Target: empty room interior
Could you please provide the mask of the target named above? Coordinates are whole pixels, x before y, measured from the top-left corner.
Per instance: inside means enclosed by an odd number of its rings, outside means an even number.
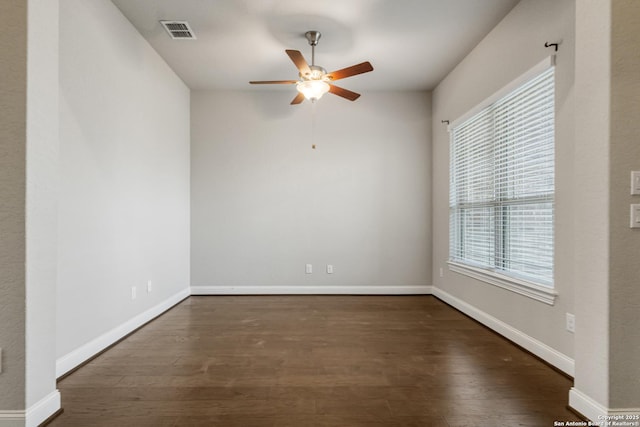
[[[0,140],[0,427],[34,426],[343,425],[502,426],[640,425],[640,0],[362,0],[305,2],[290,0],[5,0],[0,4]]]

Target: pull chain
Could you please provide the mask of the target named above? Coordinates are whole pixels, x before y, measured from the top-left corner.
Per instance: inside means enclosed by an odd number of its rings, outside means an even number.
[[[316,141],[316,103],[312,102],[312,126],[311,132],[312,140],[312,144],[311,148],[315,150],[316,148],[315,139]]]

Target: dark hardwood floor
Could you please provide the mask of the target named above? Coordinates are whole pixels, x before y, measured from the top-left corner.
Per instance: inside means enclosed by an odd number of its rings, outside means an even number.
[[[432,296],[257,296],[225,297],[203,296],[186,300],[59,382],[64,412],[49,423],[49,427],[148,426],[430,426],[439,427],[486,426],[553,426],[554,421],[580,420],[565,408],[572,380]]]

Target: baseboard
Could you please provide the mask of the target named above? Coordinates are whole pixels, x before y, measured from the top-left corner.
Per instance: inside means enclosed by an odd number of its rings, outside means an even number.
[[[594,400],[574,387],[572,387],[569,394],[569,406],[590,420],[596,425],[638,425],[638,421],[640,416],[640,408],[634,408],[614,409],[605,407]],[[625,421],[631,424],[624,424]],[[612,423],[617,421],[619,424]]]
[[[21,410],[9,411],[0,411],[0,427],[36,427],[46,420],[60,409],[61,403],[60,394],[57,389],[33,405],[25,411]]]
[[[61,400],[59,390],[54,390],[54,391],[26,410],[26,427],[36,427],[38,426],[61,408]]]
[[[601,405],[591,398],[573,387],[572,387],[569,393],[569,406],[573,409],[577,411],[591,421],[603,420],[602,417],[606,416],[608,411],[607,408]]]
[[[432,286],[423,285],[425,286],[191,286],[191,295],[425,295],[432,294]]]
[[[26,420],[26,411],[22,410],[2,410],[0,413],[0,427],[24,427]]]
[[[126,322],[107,332],[67,354],[57,359],[56,364],[56,377],[60,377],[82,364],[135,330],[171,308],[190,295],[189,287],[184,289],[162,302],[138,315]]]
[[[573,378],[575,369],[574,360],[530,336],[518,330],[483,311],[448,293],[438,288],[433,287],[432,294],[438,298],[510,340]]]

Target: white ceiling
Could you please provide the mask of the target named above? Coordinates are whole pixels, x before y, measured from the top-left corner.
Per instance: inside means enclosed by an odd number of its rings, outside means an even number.
[[[285,53],[285,49],[299,49],[311,64],[311,49],[303,34],[308,30],[318,30],[323,34],[316,50],[316,63],[331,71],[369,60],[375,68],[373,72],[349,78],[339,85],[352,90],[397,90],[432,89],[512,8],[519,0],[232,0],[111,0],[191,89],[257,89],[248,84],[248,80],[268,80],[297,79],[297,70]],[[187,20],[191,26],[198,40],[172,40],[160,24],[159,20]]]

